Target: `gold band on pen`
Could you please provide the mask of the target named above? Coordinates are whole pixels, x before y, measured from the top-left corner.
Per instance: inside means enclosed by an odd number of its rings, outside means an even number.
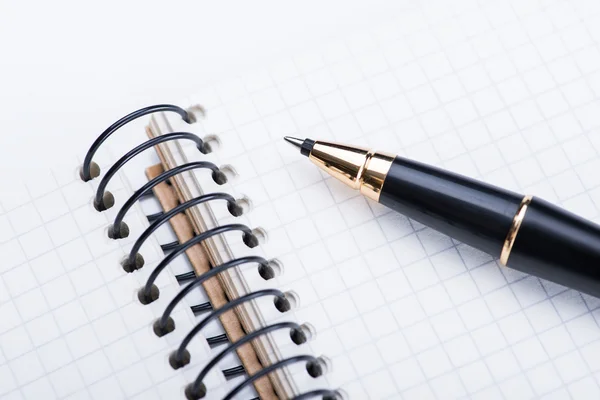
[[[507,266],[507,263],[513,246],[520,228],[525,216],[527,209],[533,198],[534,197],[530,195],[526,195],[521,202],[513,220],[510,228],[506,238],[504,242],[503,248],[500,257],[500,262],[503,266]]]
[[[378,203],[385,179],[394,159],[394,156],[386,153],[369,151],[366,157],[364,166],[357,178],[360,184],[360,192],[364,195]]]
[[[394,155],[381,152],[376,152],[363,148],[336,143],[316,141],[309,155],[309,159],[320,168],[335,178],[354,189],[360,190],[362,194],[375,201],[379,201],[380,196],[384,181],[395,157]]]

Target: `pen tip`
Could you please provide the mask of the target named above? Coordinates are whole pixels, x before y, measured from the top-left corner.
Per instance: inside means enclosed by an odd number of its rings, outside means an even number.
[[[300,149],[301,154],[307,156],[309,155],[315,142],[314,140],[308,138],[303,140],[301,139],[289,136],[284,136],[284,140],[296,147]]]
[[[284,140],[298,148],[301,148],[303,141],[302,139],[297,138],[289,136],[284,136]]]

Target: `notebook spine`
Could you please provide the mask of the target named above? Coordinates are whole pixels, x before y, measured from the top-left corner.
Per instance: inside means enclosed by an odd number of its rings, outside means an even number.
[[[179,303],[191,292],[210,279],[232,268],[249,263],[256,263],[259,275],[266,281],[276,276],[272,262],[258,256],[245,256],[222,263],[201,274],[192,273],[176,276],[180,283],[188,282],[168,304],[162,315],[153,325],[154,333],[160,338],[176,329],[171,314]],[[190,363],[191,356],[187,348],[192,339],[210,322],[241,305],[261,297],[273,297],[273,303],[279,312],[286,312],[292,308],[291,295],[275,288],[255,291],[233,299],[219,308],[214,308],[208,303],[192,307],[192,311],[199,313],[209,312],[184,338],[178,348],[169,355],[169,362],[172,368],[179,369]],[[259,240],[250,228],[242,224],[226,224],[198,233],[185,243],[176,242],[163,246],[163,250],[170,251],[154,269],[138,293],[138,299],[143,304],[150,304],[159,298],[160,292],[154,282],[176,257],[211,237],[232,231],[241,232],[244,243],[249,247],[256,247]],[[199,204],[226,200],[229,213],[234,216],[242,216],[243,208],[230,194],[217,192],[202,195],[180,204],[168,211],[148,216],[150,225],[135,241],[128,256],[122,262],[123,270],[130,274],[144,266],[144,257],[138,252],[145,241],[161,226],[177,215]],[[209,393],[203,381],[209,372],[226,356],[245,344],[276,330],[288,330],[291,341],[299,345],[310,339],[309,327],[292,322],[278,322],[254,330],[232,343],[210,360],[199,373],[196,379],[185,387],[184,393],[187,399],[202,399]],[[210,169],[214,182],[220,185],[227,182],[227,176],[210,162],[200,161],[183,164],[163,172],[135,191],[120,209],[108,231],[109,238],[116,240],[128,237],[131,232],[124,220],[129,209],[139,200],[152,194],[154,189],[162,183],[167,183],[178,174],[196,169]],[[115,205],[114,197],[107,189],[111,179],[123,165],[142,152],[164,142],[178,140],[191,140],[202,154],[211,150],[196,134],[187,132],[175,132],[161,135],[150,139],[131,150],[113,164],[102,178],[94,197],[94,206],[99,213]],[[161,104],[140,109],[129,114],[112,124],[96,139],[86,154],[80,173],[81,179],[87,181],[100,177],[100,167],[93,161],[93,157],[106,139],[126,124],[142,116],[158,112],[175,112],[186,122],[191,124],[197,120],[192,112],[171,104]],[[251,375],[227,394],[224,399],[231,399],[239,392],[259,379],[292,364],[304,362],[307,373],[314,378],[322,375],[326,369],[326,359],[309,355],[298,355],[272,363]],[[320,396],[327,400],[343,398],[342,392],[337,390],[317,389],[297,395],[293,399],[304,399]],[[227,376],[234,376],[244,372],[243,365],[222,371]],[[228,342],[226,334],[219,337],[210,338],[209,342]]]

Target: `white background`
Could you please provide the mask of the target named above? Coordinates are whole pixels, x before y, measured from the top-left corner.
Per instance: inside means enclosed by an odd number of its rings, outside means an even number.
[[[86,2],[66,0],[52,1],[18,1],[0,0],[0,136],[0,166],[5,175],[16,168],[39,168],[93,140],[106,126],[133,109],[159,102],[175,102],[196,91],[201,84],[268,64],[269,60],[289,54],[331,37],[342,37],[347,33],[389,18],[407,5],[404,1],[371,0],[322,1],[312,0],[298,2],[276,1],[118,1]]]
[[[15,196],[6,196],[8,174],[23,178],[25,167],[40,169],[87,145],[110,123],[132,109],[158,102],[186,103],[187,94],[210,108],[206,122],[189,127],[219,133],[224,146],[214,154],[244,173],[235,189],[253,200],[250,225],[264,227],[271,239],[263,249],[284,262],[285,272],[273,286],[298,292],[302,307],[295,311],[298,321],[310,321],[319,333],[310,353],[331,356],[334,367],[328,387],[342,387],[358,399],[403,395],[404,399],[494,398],[600,399],[600,299],[519,272],[385,208],[367,204],[362,196],[319,174],[280,140],[282,133],[327,138],[389,150],[522,193],[532,193],[599,223],[600,211],[600,9],[598,0],[413,0],[416,12],[399,12],[411,4],[307,2],[297,5],[178,4],[163,2],[167,8],[116,4],[121,14],[111,20],[109,9],[93,10],[67,4],[2,6],[0,10],[2,128],[0,190],[1,269],[0,294],[11,297],[0,316],[12,330],[1,337],[0,377],[14,375],[16,385],[0,385],[19,399],[40,397],[54,383],[57,396],[121,398],[117,395],[99,395],[98,386],[130,394],[160,390],[155,379],[128,379],[133,368],[143,377],[148,361],[139,353],[127,360],[133,367],[107,368],[123,387],[86,373],[89,359],[59,349],[80,343],[60,337],[47,344],[27,341],[53,331],[36,327],[31,310],[58,321],[64,335],[71,335],[72,308],[80,305],[75,288],[85,293],[86,283],[101,284],[108,296],[95,304],[109,305],[112,291],[118,299],[132,301],[117,280],[116,258],[96,269],[105,279],[90,279],[85,265],[64,265],[49,258],[68,232],[75,245],[59,252],[81,261],[87,239],[93,255],[101,256],[107,221],[89,206],[93,182],[85,184],[67,170],[47,171]],[[383,29],[319,49],[321,64],[305,62],[303,68],[273,69],[265,87],[236,79],[216,91],[200,90],[207,81],[237,75],[336,37],[343,38],[367,25]],[[103,338],[102,322],[110,327],[117,312],[125,322],[132,308],[116,307],[108,314],[82,318]],[[126,336],[105,344],[111,363],[119,360],[119,347],[132,339]],[[163,353],[156,353],[155,366],[166,367]],[[120,130],[120,144],[136,138]],[[70,378],[74,369],[81,369],[81,380]],[[392,29],[376,22],[393,18]],[[47,294],[48,304],[30,300]],[[142,326],[149,318],[130,318]],[[49,378],[32,381],[46,372]]]

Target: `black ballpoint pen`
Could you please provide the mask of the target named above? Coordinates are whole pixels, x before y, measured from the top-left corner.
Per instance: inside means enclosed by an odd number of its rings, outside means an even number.
[[[600,226],[536,197],[525,196],[441,169],[394,155],[343,144],[285,137],[286,141],[294,145],[315,164],[339,180],[370,198],[427,226],[498,258],[501,264],[595,296],[600,298]]]

